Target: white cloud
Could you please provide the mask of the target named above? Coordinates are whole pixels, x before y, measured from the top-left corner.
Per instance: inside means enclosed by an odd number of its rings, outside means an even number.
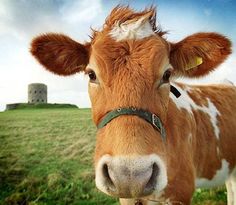
[[[88,23],[99,15],[102,15],[102,5],[101,0],[97,0],[83,1],[74,0],[72,1],[68,1],[61,7],[60,12],[63,16],[61,18],[67,22],[72,23]]]

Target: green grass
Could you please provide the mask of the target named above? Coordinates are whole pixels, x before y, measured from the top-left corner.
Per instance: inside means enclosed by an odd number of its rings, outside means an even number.
[[[0,205],[7,204],[18,204],[45,205],[52,204],[63,205],[67,204],[90,205],[98,204],[101,205],[108,205],[117,204],[118,200],[107,196],[96,189],[94,182],[93,154],[95,143],[95,135],[96,129],[91,120],[90,109],[79,109],[75,108],[59,109],[53,109],[19,109],[0,113]],[[195,193],[193,201],[195,205],[206,204],[226,204],[226,196],[224,187],[213,191],[199,190]]]

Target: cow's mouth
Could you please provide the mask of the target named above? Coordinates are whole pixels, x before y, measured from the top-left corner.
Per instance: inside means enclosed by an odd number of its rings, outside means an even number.
[[[134,205],[142,205],[147,204],[144,202],[155,202],[159,204],[160,205],[167,205],[171,204],[176,205],[183,205],[185,204],[179,201],[162,201],[150,199],[143,198],[141,199],[136,199]]]
[[[137,199],[134,205],[143,205],[142,201],[138,199]]]

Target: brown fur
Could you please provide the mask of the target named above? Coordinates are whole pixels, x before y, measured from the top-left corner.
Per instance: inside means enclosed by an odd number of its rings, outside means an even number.
[[[34,57],[47,69],[59,75],[69,75],[73,74],[77,72],[83,71],[88,63],[88,54],[89,44],[83,45],[73,40],[66,36],[61,34],[57,34],[49,33],[50,34],[45,34],[38,37],[33,40],[31,44],[31,52]]]
[[[187,205],[191,203],[191,198],[194,191],[196,177],[212,179],[221,166],[221,159],[228,160],[231,170],[236,164],[236,158],[235,154],[236,144],[234,132],[236,128],[236,121],[233,115],[236,111],[236,88],[232,86],[219,85],[201,86],[192,86],[188,94],[197,105],[208,107],[207,97],[215,105],[221,115],[217,117],[221,139],[217,140],[208,114],[198,110],[193,110],[193,115],[184,109],[179,110],[170,98],[170,83],[158,87],[169,60],[174,68],[174,75],[179,76],[197,77],[206,75],[222,63],[231,52],[231,42],[225,37],[215,33],[200,33],[192,35],[177,43],[169,43],[162,37],[163,31],[156,32],[156,26],[153,22],[156,11],[152,8],[139,12],[135,12],[128,7],[117,6],[111,13],[104,25],[102,31],[94,31],[90,44],[82,45],[65,36],[57,34],[43,35],[35,39],[32,43],[31,53],[36,57],[39,62],[49,70],[60,75],[68,75],[85,70],[87,63],[96,73],[100,84],[94,85],[90,82],[89,91],[92,104],[93,123],[98,124],[102,117],[111,110],[121,107],[132,107],[141,108],[157,114],[164,124],[167,134],[167,141],[164,145],[159,133],[148,123],[136,116],[121,116],[113,120],[105,127],[97,131],[97,139],[95,155],[95,166],[101,157],[106,154],[114,156],[146,155],[156,153],[164,160],[167,166],[168,178],[168,185],[165,189],[162,198],[174,201],[180,201]],[[151,23],[153,30],[157,34],[139,40],[131,39],[118,42],[110,37],[109,33],[116,23],[128,23],[136,20],[144,16]],[[195,68],[185,71],[186,67],[195,57],[203,57],[203,63]],[[181,88],[186,89],[186,85],[178,84]],[[217,154],[217,146],[219,147],[220,155]],[[126,200],[122,200],[122,204],[126,204]],[[155,199],[155,195],[149,197]]]
[[[231,52],[231,44],[229,40],[225,37],[216,33],[198,33],[193,35],[189,36],[183,40],[175,44],[172,44],[172,48],[170,56],[170,61],[173,66],[176,70],[176,75],[183,75],[187,77],[198,77],[203,76],[214,70],[214,69],[226,59]],[[185,70],[189,62],[193,61],[197,57],[203,58],[203,64],[200,65],[193,69]]]

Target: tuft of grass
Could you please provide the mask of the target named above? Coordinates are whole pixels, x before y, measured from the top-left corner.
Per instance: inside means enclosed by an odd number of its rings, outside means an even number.
[[[10,204],[43,205],[63,205],[67,204],[74,205],[113,205],[118,204],[118,199],[107,196],[97,190],[94,183],[93,152],[95,145],[95,135],[96,129],[91,120],[91,116],[90,109],[67,108],[65,109],[50,108],[42,109],[20,109],[8,111],[0,113],[0,205]],[[226,204],[226,193],[224,187],[213,191],[203,190],[197,190],[194,196],[193,204],[198,205],[202,204],[221,205]]]
[[[193,200],[193,204],[198,205],[203,205],[201,204],[208,205],[227,205],[227,193],[225,187],[218,187],[220,188],[210,189],[212,190],[204,189],[197,189],[194,194]]]

